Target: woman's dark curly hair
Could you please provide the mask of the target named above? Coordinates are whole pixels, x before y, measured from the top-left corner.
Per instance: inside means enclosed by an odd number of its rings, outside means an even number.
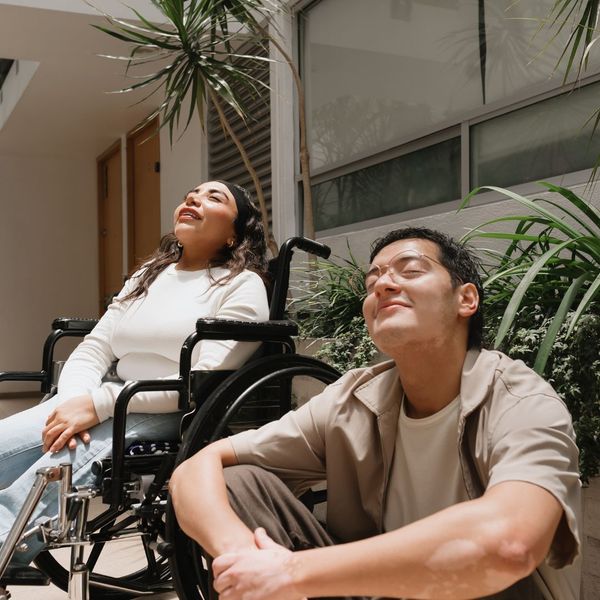
[[[247,206],[242,215],[239,214],[234,223],[236,234],[235,241],[232,247],[224,245],[213,259],[209,262],[209,268],[220,267],[228,269],[229,274],[215,281],[215,284],[222,285],[228,282],[244,270],[249,270],[255,272],[266,282],[267,264],[266,254],[267,250],[265,236],[260,212],[252,202],[250,195],[246,189],[227,182],[227,187],[234,189],[238,196],[242,195]],[[158,249],[144,261],[141,273],[136,277],[137,284],[133,291],[119,301],[133,300],[146,295],[149,287],[157,277],[168,265],[179,261],[182,251],[175,234],[171,232],[162,237]],[[237,223],[240,217],[244,219],[244,223]]]

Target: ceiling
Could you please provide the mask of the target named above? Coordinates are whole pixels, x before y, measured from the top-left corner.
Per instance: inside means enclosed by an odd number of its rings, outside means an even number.
[[[106,25],[105,19],[99,16],[0,4],[0,57],[36,61],[40,63],[30,83],[0,132],[0,154],[43,156],[79,156],[83,153],[97,155],[101,153],[123,134],[130,130],[153,110],[160,100],[158,96],[133,106],[145,94],[140,91],[129,94],[107,94],[132,84],[132,80],[124,77],[124,62],[101,58],[99,54],[128,55],[127,45],[93,28],[92,23]]]

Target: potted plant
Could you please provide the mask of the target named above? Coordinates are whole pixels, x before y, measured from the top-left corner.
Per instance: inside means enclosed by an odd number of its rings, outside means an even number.
[[[292,71],[298,95],[300,123],[300,159],[303,187],[305,235],[314,238],[314,230],[308,147],[306,140],[306,130],[303,87],[296,67],[277,36],[268,32],[275,11],[282,9],[278,0],[151,0],[164,17],[163,22],[156,24],[147,19],[135,9],[131,9],[138,22],[131,22],[103,13],[109,23],[109,27],[96,26],[103,32],[129,44],[131,48],[128,56],[106,56],[109,58],[126,62],[126,73],[135,75],[139,81],[118,92],[125,93],[141,88],[150,90],[148,96],[158,92],[164,96],[157,108],[146,120],[162,115],[162,126],[168,126],[172,143],[174,130],[182,123],[184,132],[196,112],[203,128],[205,121],[205,104],[208,98],[214,106],[224,132],[232,139],[253,181],[272,255],[277,256],[277,245],[270,232],[268,215],[262,184],[245,148],[231,121],[229,108],[244,121],[252,117],[245,108],[244,94],[254,98],[268,88],[252,74],[254,64],[272,60],[259,54],[245,54],[238,50],[245,42],[264,46],[272,42]],[[139,67],[155,66],[154,72],[139,74]],[[245,67],[240,66],[239,59],[244,59]]]

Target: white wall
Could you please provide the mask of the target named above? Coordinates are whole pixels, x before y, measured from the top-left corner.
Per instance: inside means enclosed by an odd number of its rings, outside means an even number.
[[[206,156],[206,140],[198,118],[194,116],[184,134],[174,133],[172,147],[169,140],[168,126],[163,127],[160,132],[160,151],[161,171],[160,175],[161,219],[161,233],[165,234],[173,229],[173,212],[175,208],[181,201],[186,192],[206,179],[208,171]]]
[[[96,177],[94,157],[69,158],[0,156],[0,273],[2,285],[0,299],[0,371],[40,369],[42,343],[50,329],[50,323],[57,316],[98,316],[98,278]],[[3,384],[0,393],[7,391],[10,386]]]
[[[82,0],[0,0],[0,4],[31,8],[89,14],[96,14],[103,12],[121,18],[132,18],[134,15],[129,7],[133,8],[148,18],[158,20],[160,13],[149,0],[128,0],[126,3],[119,0],[94,0],[91,5]]]

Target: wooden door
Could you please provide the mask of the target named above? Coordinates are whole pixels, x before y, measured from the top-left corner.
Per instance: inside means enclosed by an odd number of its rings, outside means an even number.
[[[141,129],[135,131],[128,136],[127,150],[128,154],[128,264],[130,270],[141,263],[145,259],[157,248],[160,240],[160,154],[158,128],[158,120],[155,119]]]
[[[123,283],[123,254],[122,197],[121,150],[119,141],[97,159],[98,175],[98,212],[99,234],[99,314],[103,314],[114,295],[120,291]]]

